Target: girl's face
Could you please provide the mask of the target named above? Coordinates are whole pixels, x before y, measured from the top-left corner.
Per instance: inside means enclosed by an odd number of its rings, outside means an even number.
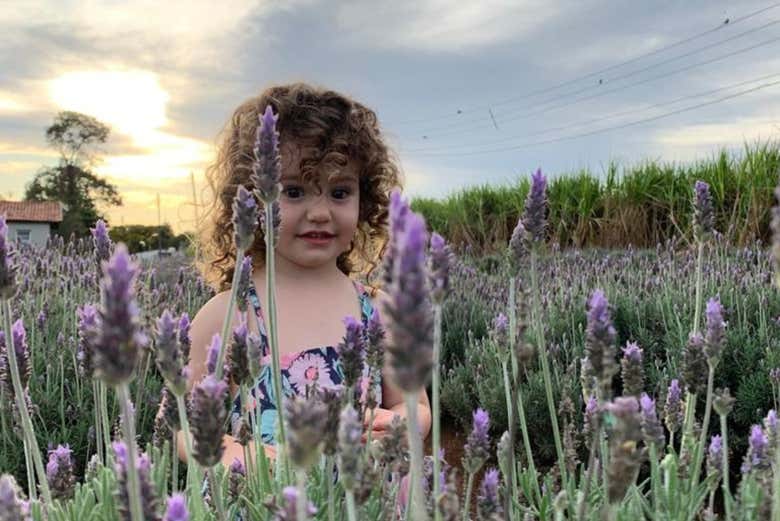
[[[281,221],[276,252],[287,261],[302,268],[320,268],[335,263],[338,256],[348,249],[357,229],[360,199],[357,165],[352,160],[329,180],[326,172],[320,172],[316,183],[304,183],[300,176],[299,161],[300,157],[297,147],[286,147],[288,154],[282,154],[282,188],[279,201],[280,205]]]

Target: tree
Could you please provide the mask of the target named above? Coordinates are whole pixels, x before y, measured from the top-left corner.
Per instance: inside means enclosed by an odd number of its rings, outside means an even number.
[[[90,169],[95,161],[99,145],[105,143],[110,132],[110,128],[93,117],[75,112],[64,111],[57,114],[53,124],[45,131],[48,144],[60,152],[59,165],[52,167],[47,167],[40,171],[26,188],[24,199],[31,201],[57,200],[63,204],[63,222],[59,225],[58,233],[66,238],[73,234],[84,237],[98,219],[105,219],[96,206],[102,204],[112,206],[121,205],[122,201],[115,186],[94,174]]]

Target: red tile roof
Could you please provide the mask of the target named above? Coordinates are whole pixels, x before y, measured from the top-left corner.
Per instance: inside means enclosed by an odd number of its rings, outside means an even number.
[[[0,201],[0,215],[5,215],[8,222],[20,221],[27,222],[61,222],[63,218],[62,215],[62,206],[60,202],[56,201],[45,201],[41,202],[25,201]]]

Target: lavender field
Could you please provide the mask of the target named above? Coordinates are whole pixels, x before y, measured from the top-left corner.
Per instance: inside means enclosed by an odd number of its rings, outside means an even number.
[[[364,357],[374,378],[386,356],[408,400],[426,386],[432,398],[434,424],[426,451],[413,415],[395,423],[387,436],[362,444],[364,403],[354,398],[355,377],[341,389],[318,389],[283,402],[277,459],[269,460],[259,448],[258,418],[245,411],[234,433],[244,447],[246,464],[221,465],[222,437],[227,431],[227,378],[234,379],[244,394],[260,372],[257,339],[242,327],[215,341],[210,373],[188,393],[185,386],[189,317],[212,295],[185,257],[140,265],[98,223],[91,239],[67,243],[55,240],[41,250],[7,242],[5,222],[0,220],[0,290],[3,332],[0,356],[0,520],[156,520],[509,519],[780,519],[780,452],[776,410],[780,396],[780,309],[772,250],[761,244],[733,249],[714,227],[712,201],[706,182],[690,186],[693,243],[669,242],[648,250],[559,250],[544,243],[549,210],[544,175],[534,174],[521,217],[504,252],[488,257],[465,251],[453,253],[442,236],[432,233],[398,193],[392,194],[390,248],[383,261],[390,303],[378,312],[387,316],[388,332],[373,318],[367,327],[351,324],[338,350],[359,376]],[[254,192],[240,188],[234,205],[237,252],[232,299],[245,309],[248,269],[240,248],[254,233],[260,209],[265,212],[262,223],[273,222],[273,200],[261,179],[254,179]],[[460,458],[439,451],[442,427],[467,434]],[[176,431],[184,431],[188,464],[177,460]],[[273,233],[266,235],[268,259],[273,259]]]

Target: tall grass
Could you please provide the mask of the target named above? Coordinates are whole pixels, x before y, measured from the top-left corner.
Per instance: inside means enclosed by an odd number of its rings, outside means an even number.
[[[732,244],[742,245],[769,240],[769,216],[780,163],[780,141],[745,143],[742,153],[732,153],[722,150],[709,159],[687,164],[649,160],[638,164],[622,166],[614,162],[609,163],[602,175],[588,170],[548,177],[549,220],[548,239],[562,247],[590,247],[623,248],[630,246],[647,248],[674,238],[691,241],[692,210],[690,202],[692,184],[698,179],[711,184],[716,211],[716,229],[721,230]],[[483,254],[502,250],[507,243],[523,207],[523,202],[530,187],[530,176],[524,176],[514,184],[501,186],[481,185],[460,190],[443,199],[419,198],[412,201],[413,210],[422,214],[431,228],[449,239],[456,248],[469,247]]]

